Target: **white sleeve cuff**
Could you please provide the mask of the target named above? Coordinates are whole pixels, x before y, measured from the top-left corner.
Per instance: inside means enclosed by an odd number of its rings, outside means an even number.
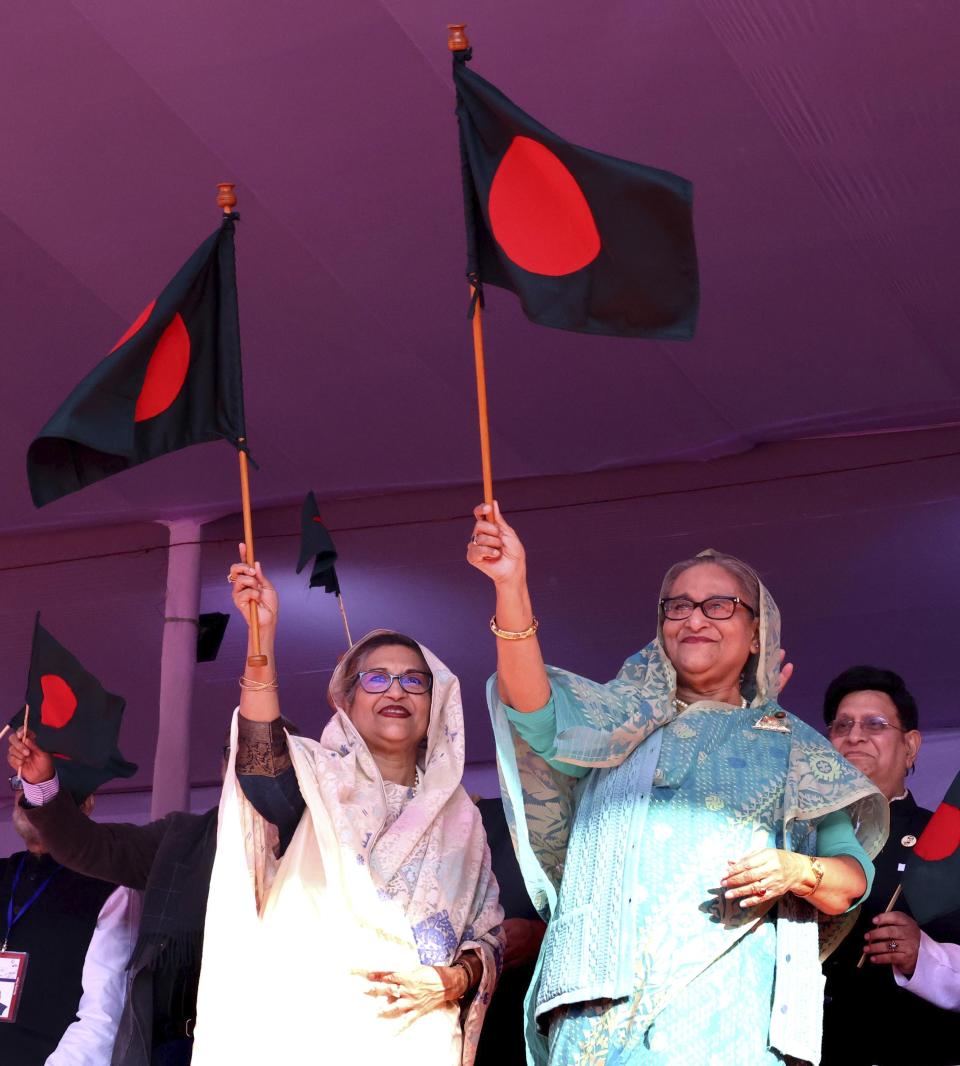
[[[38,783],[31,783],[25,780],[21,781],[25,802],[32,807],[40,807],[51,801],[59,793],[59,780],[56,774],[51,779]]]

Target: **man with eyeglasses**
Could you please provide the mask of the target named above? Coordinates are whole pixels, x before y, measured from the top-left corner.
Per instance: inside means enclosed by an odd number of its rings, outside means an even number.
[[[824,717],[832,745],[875,784],[891,803],[889,840],[875,860],[876,873],[872,891],[862,906],[854,929],[825,964],[826,985],[822,1066],[897,1066],[941,1066],[960,1062],[960,1015],[927,1003],[918,979],[923,965],[922,933],[934,941],[960,942],[960,884],[957,888],[957,910],[920,930],[901,895],[894,912],[883,914],[909,862],[913,847],[933,813],[917,805],[907,786],[907,776],[913,771],[921,744],[917,703],[897,673],[869,666],[853,666],[830,682],[824,698]],[[861,969],[856,967],[864,950],[868,954]]]

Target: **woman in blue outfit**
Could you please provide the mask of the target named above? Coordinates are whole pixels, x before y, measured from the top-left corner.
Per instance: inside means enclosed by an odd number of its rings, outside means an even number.
[[[549,924],[527,1005],[527,1059],[538,1066],[695,1063],[701,1066],[819,1060],[823,997],[820,961],[845,934],[874,874],[871,861],[886,837],[887,807],[879,791],[808,726],[780,708],[779,611],[753,570],[732,557],[709,551],[671,567],[662,584],[656,640],[627,660],[617,678],[603,685],[543,664],[526,577],[524,547],[495,505],[478,507],[467,560],[495,582],[498,671],[488,688],[506,811],[515,833],[520,864],[532,898]]]

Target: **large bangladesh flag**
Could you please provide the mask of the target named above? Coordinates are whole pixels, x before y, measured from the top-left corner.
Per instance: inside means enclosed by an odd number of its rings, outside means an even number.
[[[234,247],[234,215],[230,215],[194,252],[156,299],[151,301],[107,355],[73,390],[28,448],[27,467],[32,498],[38,507],[124,470],[186,446],[223,438],[245,449],[245,432]]]
[[[588,333],[668,339],[689,339],[694,334],[699,302],[698,268],[692,221],[692,184],[676,174],[606,155],[568,143],[521,110],[497,88],[468,68],[469,49],[453,53],[461,147],[468,248],[468,275],[475,284],[489,283],[516,292],[527,317],[538,324]]]

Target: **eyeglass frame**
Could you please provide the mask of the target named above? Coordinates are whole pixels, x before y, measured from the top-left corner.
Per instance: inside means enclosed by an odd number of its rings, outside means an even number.
[[[912,731],[904,727],[895,725],[887,720],[883,715],[871,715],[861,719],[845,718],[841,719],[835,718],[827,726],[827,733],[831,736],[836,735],[842,737],[849,736],[854,726],[860,724],[862,734],[873,736],[881,736],[889,728],[905,733]],[[866,729],[864,723],[881,721],[884,725],[876,730]],[[849,723],[849,727],[842,733],[836,734],[835,728],[838,721],[844,723]]]
[[[659,600],[659,609],[663,618],[673,621],[683,621],[691,617],[696,610],[700,609],[704,617],[712,621],[723,621],[728,620],[734,616],[737,606],[741,606],[750,612],[753,619],[757,618],[757,611],[739,596],[713,595],[700,601],[694,601],[690,598],[685,596],[666,597]],[[732,603],[733,607],[729,615],[718,617],[713,617],[707,614],[703,609],[704,604],[718,600]],[[692,605],[690,613],[682,618],[671,618],[666,612],[666,603],[681,600]]]
[[[392,673],[384,669],[374,669],[358,671],[351,680],[358,685],[366,694],[378,695],[389,692],[395,679],[404,693],[412,696],[429,694],[432,690],[433,682],[433,675],[430,671],[414,670],[408,670],[400,674]],[[378,691],[372,691],[363,686],[363,676],[374,673],[389,677],[389,681],[386,687]],[[419,692],[412,692],[405,687],[402,679],[414,674],[424,676],[427,680],[426,688]]]

